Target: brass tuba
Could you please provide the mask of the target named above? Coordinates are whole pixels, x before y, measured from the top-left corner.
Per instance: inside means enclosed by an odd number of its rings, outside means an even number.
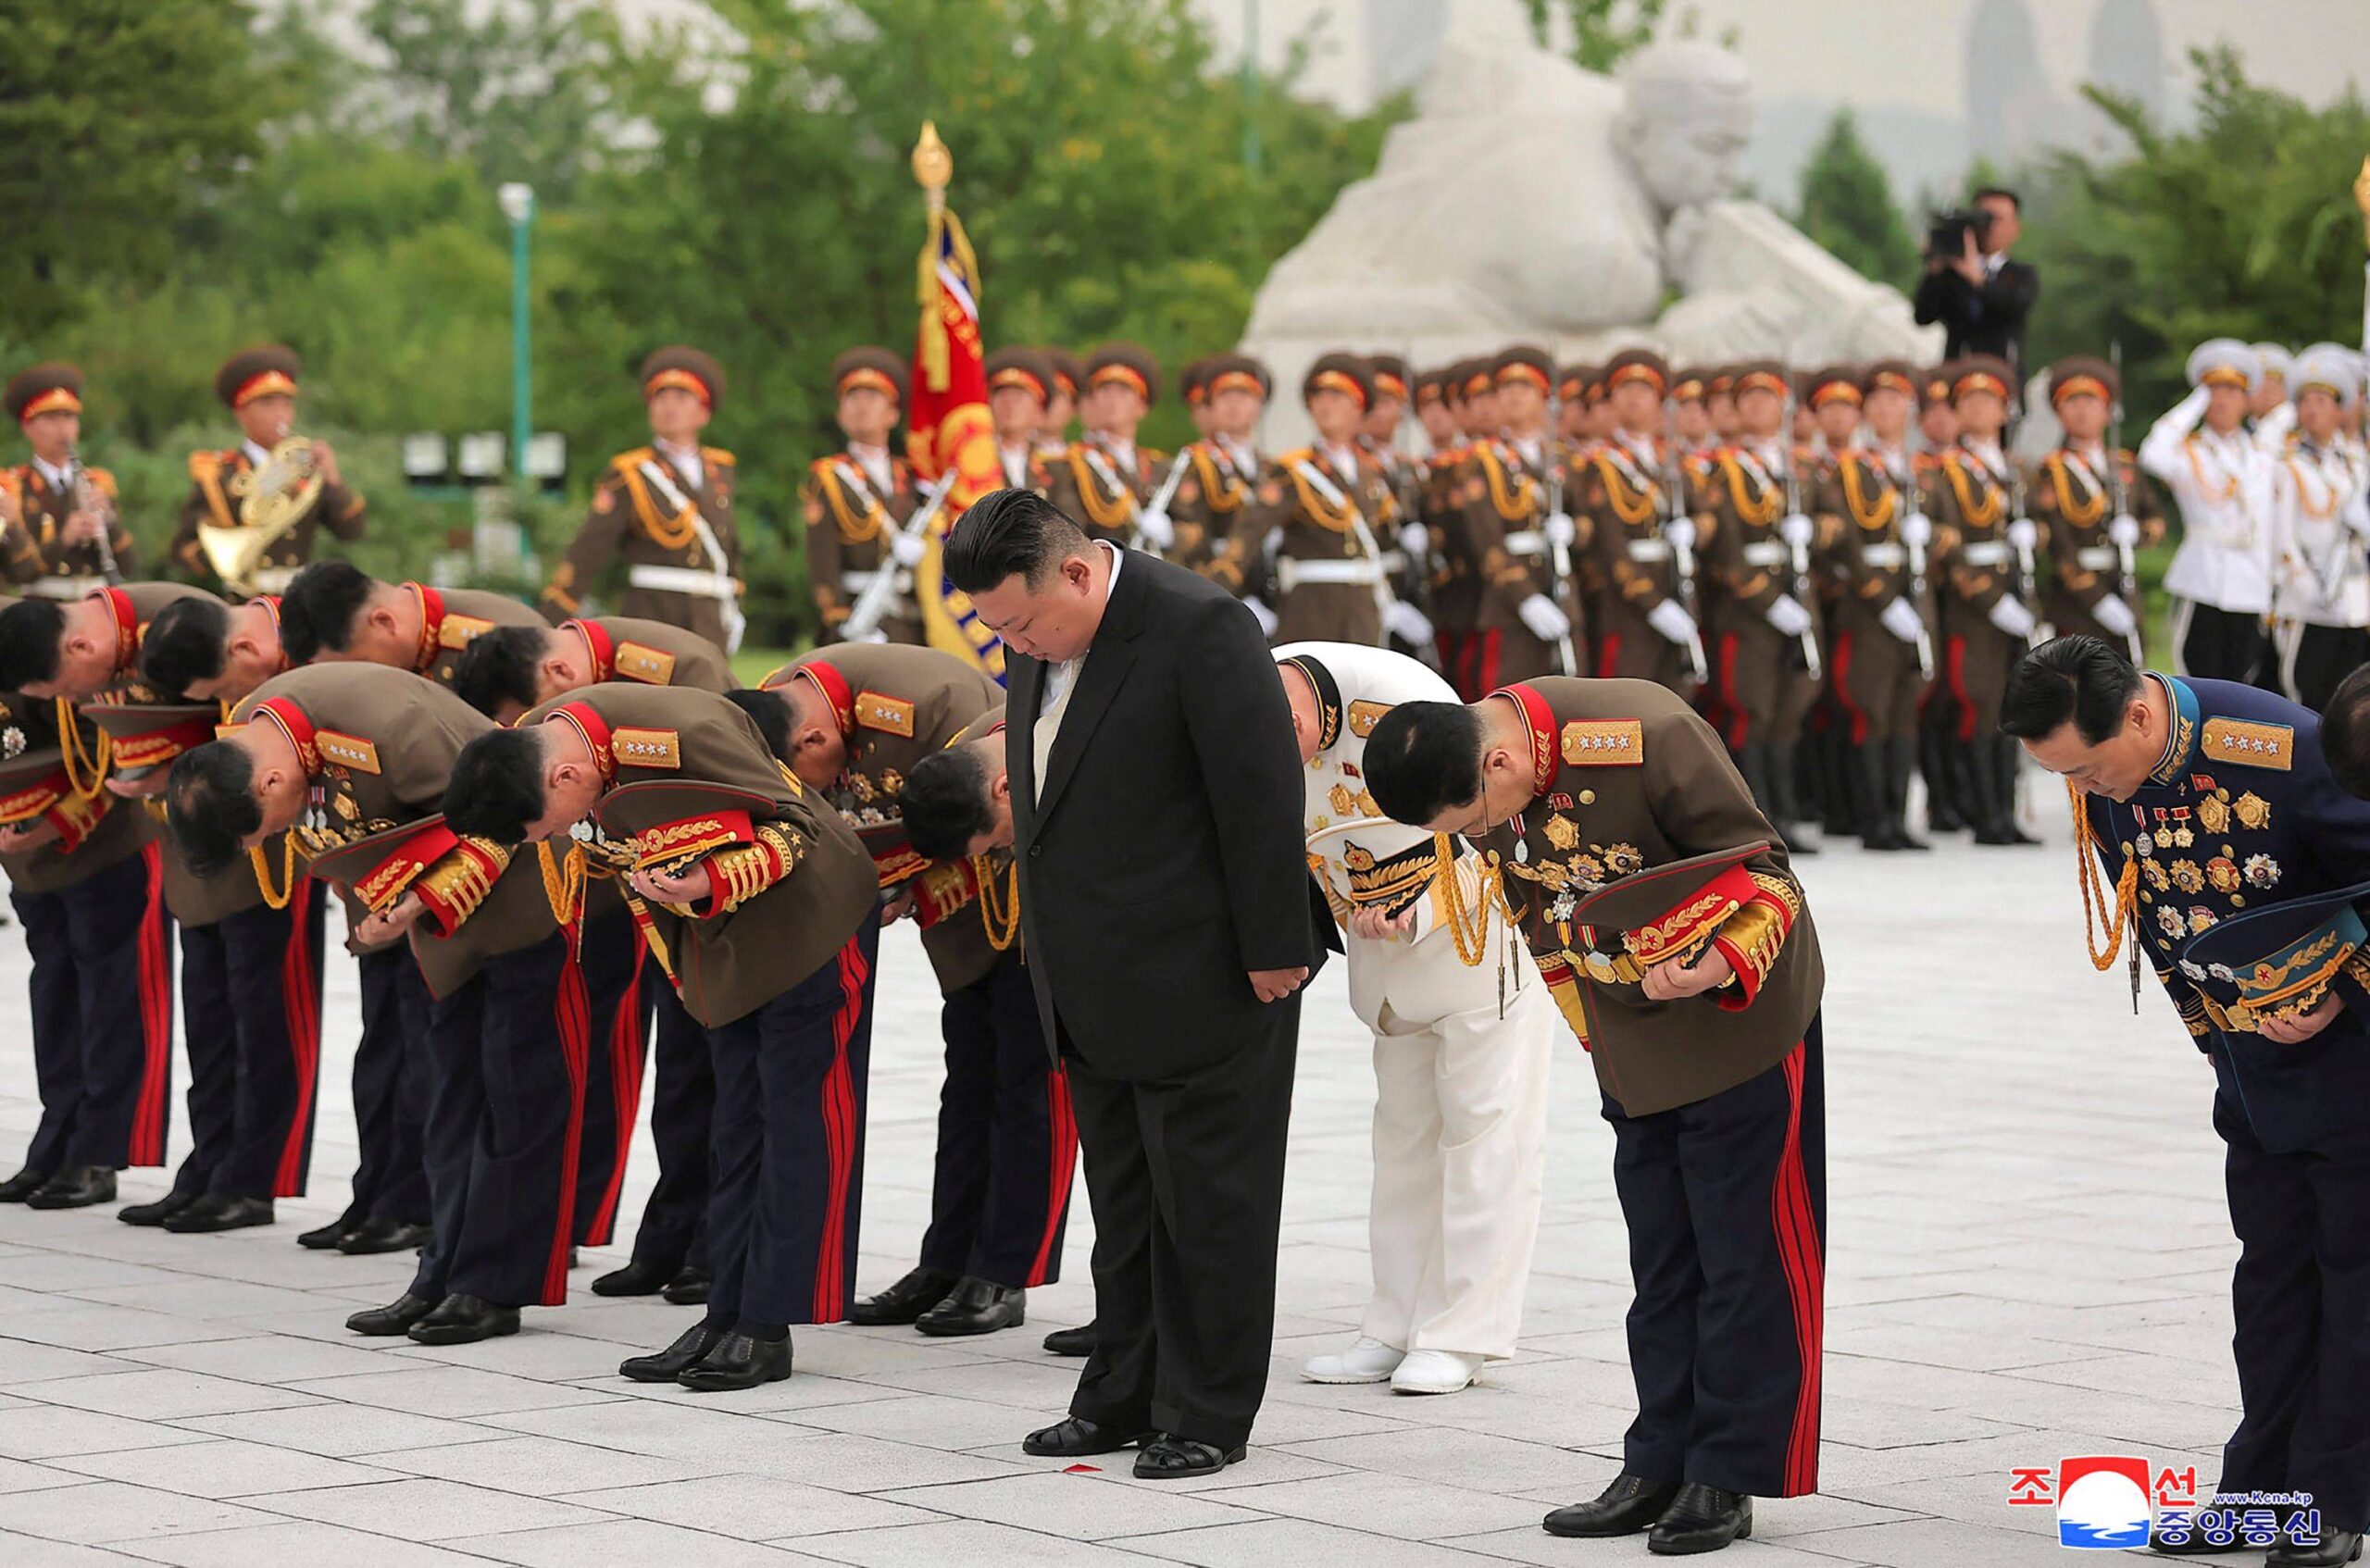
[[[310,514],[322,488],[309,439],[290,435],[277,442],[259,467],[232,480],[231,490],[240,496],[240,525],[229,528],[201,521],[197,530],[199,542],[208,561],[228,590],[243,596],[256,591],[254,579],[266,554]]]

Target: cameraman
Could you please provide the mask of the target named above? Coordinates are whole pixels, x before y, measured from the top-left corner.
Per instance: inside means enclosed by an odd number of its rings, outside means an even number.
[[[1946,358],[1979,354],[2000,356],[2022,373],[2026,320],[2040,291],[2038,272],[2031,265],[2009,259],[2008,253],[2021,233],[2019,199],[2012,190],[1989,186],[1977,193],[1971,211],[1944,216],[1929,238],[1923,278],[1914,299],[1915,319],[1919,324],[1943,323],[1947,335]],[[1953,233],[1958,243],[1954,248],[1944,243]]]

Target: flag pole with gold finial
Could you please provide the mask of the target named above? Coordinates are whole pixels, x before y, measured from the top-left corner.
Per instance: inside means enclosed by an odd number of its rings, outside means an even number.
[[[2370,250],[2370,155],[2366,155],[2352,185],[2352,193],[2364,217],[2365,250]],[[2364,299],[2363,349],[2365,355],[2370,355],[2370,257],[2366,257],[2364,264]]]

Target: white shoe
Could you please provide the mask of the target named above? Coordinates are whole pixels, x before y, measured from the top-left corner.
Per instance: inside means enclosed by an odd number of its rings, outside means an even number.
[[[1321,1384],[1366,1384],[1388,1381],[1407,1357],[1405,1352],[1368,1337],[1361,1337],[1346,1351],[1313,1358],[1304,1364],[1302,1375],[1305,1380]]]
[[[1446,1394],[1459,1391],[1469,1386],[1485,1363],[1483,1356],[1441,1350],[1419,1350],[1403,1356],[1390,1377],[1393,1392],[1406,1394]]]

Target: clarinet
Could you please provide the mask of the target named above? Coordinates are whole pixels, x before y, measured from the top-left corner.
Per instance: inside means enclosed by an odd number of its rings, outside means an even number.
[[[70,451],[69,459],[76,510],[89,513],[96,518],[97,526],[94,543],[99,556],[103,579],[109,586],[120,586],[124,579],[112,549],[110,535],[114,519],[113,507],[93,481],[76,449]]]

